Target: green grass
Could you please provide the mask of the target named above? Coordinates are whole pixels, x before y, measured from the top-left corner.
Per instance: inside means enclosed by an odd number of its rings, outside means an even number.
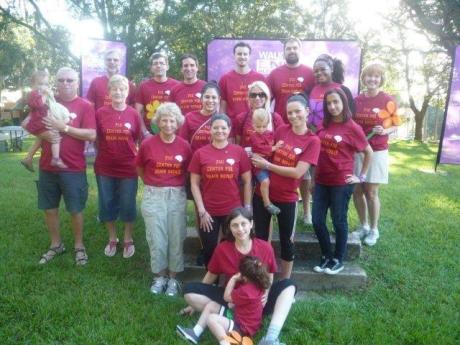
[[[367,270],[369,283],[365,290],[350,292],[337,291],[311,294],[309,299],[295,303],[280,339],[289,344],[414,344],[460,344],[460,271],[457,264],[460,254],[459,222],[460,218],[460,166],[441,166],[442,174],[429,173],[433,168],[437,147],[397,141],[391,147],[392,165],[389,185],[381,189],[382,208],[381,239],[375,248],[365,248],[359,263]],[[174,299],[152,296],[148,290],[151,280],[147,247],[141,218],[136,225],[136,255],[128,261],[119,256],[110,259],[103,256],[102,250],[107,240],[105,229],[96,222],[96,191],[93,173],[89,170],[90,196],[85,216],[85,239],[90,261],[86,267],[75,267],[72,249],[73,244],[68,215],[62,215],[62,233],[68,252],[45,266],[37,266],[37,260],[49,244],[42,213],[36,208],[35,174],[29,173],[17,163],[24,153],[1,153],[0,158],[0,216],[2,227],[0,236],[0,344],[183,344],[174,333],[176,323],[191,324],[176,313],[184,304],[180,298]],[[214,340],[208,335],[203,338],[203,344],[215,344]],[[351,227],[356,225],[355,211],[350,210]]]

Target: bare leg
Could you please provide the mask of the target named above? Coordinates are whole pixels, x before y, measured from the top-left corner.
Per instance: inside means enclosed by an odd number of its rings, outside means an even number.
[[[303,210],[304,218],[303,216],[304,224],[307,225],[311,224],[311,206],[310,208],[311,192],[312,180],[310,179],[305,179],[307,180],[302,180],[300,187],[300,192],[302,200]]]
[[[60,245],[61,243],[60,229],[59,220],[59,210],[57,209],[49,209],[44,211],[45,217],[45,221],[50,237],[51,243],[50,247],[56,247]]]
[[[363,187],[363,184],[356,184],[353,196],[354,205],[357,212],[360,224],[364,226],[368,225],[367,212],[367,204],[365,195]]]
[[[134,223],[125,223],[124,232],[124,242],[129,242],[133,240],[133,237]]]
[[[289,261],[281,260],[281,274],[280,279],[283,279],[290,278],[292,272],[293,262],[294,261]]]
[[[83,239],[83,215],[80,211],[80,213],[75,213],[71,214],[71,218],[72,228],[74,236],[75,241],[74,246],[76,248],[84,248]]]
[[[216,313],[215,313],[208,316],[207,325],[209,328],[211,332],[220,343],[220,344],[224,344],[222,342],[227,334],[227,330],[228,330],[230,326],[230,322],[229,319]],[[225,344],[229,344],[228,342]]]
[[[213,301],[209,301],[211,302],[207,303],[202,312],[196,324],[200,326],[204,329],[208,326],[207,325],[208,317],[212,314],[216,314],[219,312],[221,305]]]
[[[294,300],[295,290],[295,286],[290,286],[284,290],[278,297],[276,301],[273,314],[270,322],[270,326],[275,324],[280,329],[282,328],[289,313]]]
[[[365,183],[365,198],[367,205],[370,224],[370,229],[377,229],[380,212],[380,203],[378,191],[379,189],[379,184],[369,183]]]
[[[112,241],[117,241],[116,227],[114,222],[106,222],[105,225],[109,235],[109,240]]]
[[[271,202],[269,198],[269,188],[270,182],[268,178],[267,178],[260,182],[260,189],[263,202],[264,206],[266,207],[271,204]]]
[[[193,308],[194,311],[198,311],[201,312],[210,301],[213,301],[207,297],[203,295],[193,293],[189,293],[184,295],[184,298],[186,302],[189,306]]]

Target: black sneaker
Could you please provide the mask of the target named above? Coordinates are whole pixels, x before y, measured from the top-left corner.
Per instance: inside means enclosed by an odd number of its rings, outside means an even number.
[[[196,265],[199,266],[205,266],[204,254],[203,249],[200,249],[200,251],[197,257],[196,258]]]
[[[330,260],[328,265],[327,266],[324,271],[324,273],[331,275],[334,275],[338,273],[344,269],[344,264],[337,259],[335,258],[331,260]]]
[[[320,262],[320,264],[316,266],[314,266],[313,271],[319,273],[323,273],[331,260],[323,256],[322,255]]]
[[[194,344],[198,344],[199,338],[194,332],[192,328],[186,328],[179,325],[177,325],[176,328],[176,332],[184,339],[189,342]]]

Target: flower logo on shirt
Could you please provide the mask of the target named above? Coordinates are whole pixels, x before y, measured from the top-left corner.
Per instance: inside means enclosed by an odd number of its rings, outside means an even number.
[[[342,137],[340,135],[336,135],[333,137],[336,142],[339,143],[342,141]]]
[[[297,80],[298,81],[301,83],[305,80],[304,79],[303,77],[298,77]]]
[[[194,95],[198,98],[201,98],[201,94],[202,93],[198,92]]]
[[[183,161],[183,157],[181,155],[177,155],[174,157],[178,162],[182,162]]]
[[[170,95],[170,90],[165,90],[165,94]]]
[[[303,151],[301,149],[296,147],[296,148],[293,149],[294,153],[297,155],[298,155]]]
[[[231,158],[230,158],[226,160],[227,163],[232,166],[235,162],[235,160]]]
[[[126,129],[131,129],[131,127],[132,127],[130,123],[126,122],[128,123],[124,123],[124,127],[128,128]]]
[[[69,116],[72,120],[76,118],[78,116],[74,113],[70,113]]]
[[[152,120],[152,119],[154,116],[158,107],[159,107],[160,103],[158,100],[155,100],[150,103],[146,105],[147,115],[146,113],[146,118],[150,120]]]

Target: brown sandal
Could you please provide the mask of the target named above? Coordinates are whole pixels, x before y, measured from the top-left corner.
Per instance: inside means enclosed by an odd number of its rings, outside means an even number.
[[[56,256],[61,254],[65,252],[65,248],[63,243],[62,243],[58,246],[49,248],[47,252],[41,256],[40,261],[39,259],[39,264],[42,264],[40,265],[46,264],[52,260]]]

